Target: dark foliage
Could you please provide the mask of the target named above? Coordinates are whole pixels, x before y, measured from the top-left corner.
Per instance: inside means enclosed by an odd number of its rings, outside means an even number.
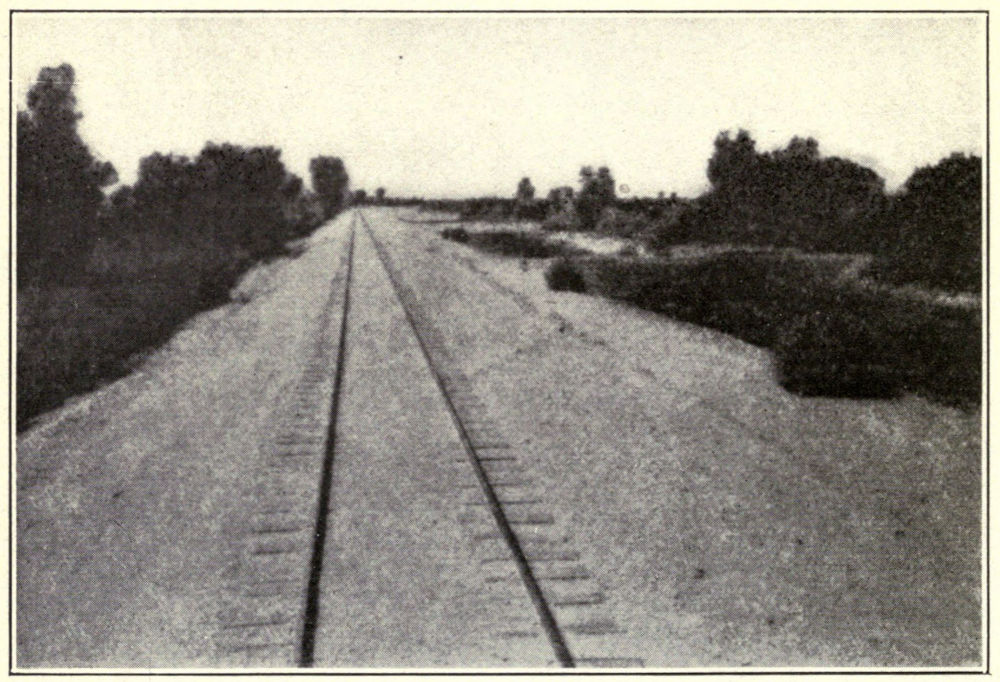
[[[209,239],[241,249],[256,258],[279,253],[287,240],[309,233],[317,224],[317,216],[301,193],[303,184],[300,178],[287,172],[280,158],[280,151],[272,147],[246,148],[229,144],[208,143],[195,159],[156,153],[141,159],[137,182],[132,187],[118,190],[112,197],[104,221],[110,234],[153,231],[177,238],[195,235],[195,239]]]
[[[473,246],[498,255],[526,258],[549,258],[573,252],[575,249],[562,241],[549,240],[542,234],[498,231],[471,233],[469,237],[469,243]]]
[[[515,195],[515,199],[519,202],[529,202],[533,200],[535,195],[535,189],[528,177],[523,177],[519,183]]]
[[[952,291],[979,291],[981,287],[982,191],[982,161],[979,157],[956,154],[942,160],[934,166],[918,169],[907,181],[878,222],[879,233],[883,238],[877,249],[881,256],[873,272],[881,278],[896,283],[915,282]]]
[[[545,271],[545,278],[549,288],[555,291],[586,292],[586,285],[582,275],[569,259],[559,258],[553,261]]]
[[[447,228],[441,231],[440,233],[443,238],[452,240],[461,243],[467,243],[469,240],[469,235],[468,231],[461,227],[456,228]]]
[[[17,241],[19,281],[60,278],[78,271],[82,260],[98,236],[97,215],[103,199],[101,188],[116,181],[117,177],[113,166],[95,159],[78,134],[77,121],[83,116],[76,109],[76,99],[73,93],[75,74],[71,65],[63,64],[57,68],[43,68],[27,96],[28,110],[17,113]]]
[[[828,310],[820,310],[800,317],[780,330],[774,345],[779,371],[779,381],[786,389],[806,396],[831,396],[883,398],[897,396],[906,382],[908,371],[896,361],[898,339],[887,334],[884,326],[873,320],[849,311],[835,314]]]
[[[505,222],[519,219],[540,221],[545,218],[548,208],[548,201],[539,199],[521,200],[514,198],[487,197],[464,199],[442,199],[421,201],[422,208],[435,211],[457,213],[462,220],[475,221]]]
[[[703,226],[709,228],[711,242],[725,240],[739,243],[793,246],[809,249],[859,252],[871,250],[874,237],[869,226],[885,205],[884,180],[871,170],[845,159],[820,156],[818,143],[813,139],[793,138],[786,147],[772,152],[757,153],[753,139],[742,129],[733,140],[728,133],[721,133],[715,140],[715,152],[709,161],[707,173],[713,188],[704,199]]]
[[[755,344],[778,349],[779,375],[788,388],[812,394],[866,396],[891,395],[902,389],[917,392],[948,404],[968,406],[979,401],[981,381],[981,320],[979,310],[903,299],[837,281],[833,272],[808,259],[772,254],[737,251],[692,261],[656,261],[609,257],[575,258],[569,264],[583,279],[587,291],[617,298],[672,317],[721,330]]]
[[[462,227],[445,229],[441,233],[442,237],[466,244],[497,255],[525,258],[549,258],[562,255],[570,255],[581,251],[561,240],[551,240],[542,235],[529,232],[492,231],[478,232],[469,232]]]
[[[579,221],[580,229],[587,231],[595,230],[602,211],[615,203],[615,183],[608,167],[602,167],[595,173],[591,167],[587,166],[581,169],[580,174],[581,187],[575,198],[575,210]]]
[[[287,172],[276,148],[207,144],[195,159],[155,153],[141,160],[136,184],[118,189],[105,200],[99,188],[113,180],[113,168],[95,161],[77,135],[72,68],[44,69],[28,98],[29,112],[18,112],[18,248],[17,409],[18,430],[24,428],[31,417],[58,404],[68,396],[128,371],[130,356],[163,341],[190,315],[227,300],[230,288],[255,261],[284,253],[287,240],[306,235],[321,222],[323,210],[314,198],[303,194],[303,180]]]
[[[320,156],[310,160],[310,171],[313,190],[319,198],[323,208],[324,218],[328,219],[335,215],[344,205],[348,199],[347,193],[349,184],[349,178],[342,160],[336,157]]]
[[[574,199],[575,191],[573,187],[569,186],[551,188],[546,200],[548,216],[562,213],[570,213],[574,211]]]

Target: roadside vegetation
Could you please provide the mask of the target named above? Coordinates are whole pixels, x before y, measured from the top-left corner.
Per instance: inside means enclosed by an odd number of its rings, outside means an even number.
[[[774,349],[779,382],[792,392],[818,396],[889,397],[912,391],[946,404],[969,407],[979,403],[981,387],[981,209],[982,163],[979,157],[954,154],[929,167],[918,169],[896,193],[886,193],[884,180],[873,171],[846,159],[821,156],[816,140],[795,137],[783,148],[761,153],[748,132],[720,133],[706,169],[711,188],[699,197],[618,198],[610,169],[583,167],[578,188],[558,186],[541,201],[523,190],[528,178],[521,181],[514,197],[435,202],[426,208],[456,212],[470,221],[535,220],[538,228],[518,238],[534,242],[552,233],[557,249],[531,248],[557,257],[544,273],[550,289],[606,295],[679,319],[721,330],[754,344]],[[580,255],[565,251],[565,232],[615,237],[633,245],[614,255]],[[445,236],[482,248],[496,231],[474,232],[455,227]]]
[[[333,157],[317,157],[311,164],[313,192],[306,191],[302,179],[286,171],[277,148],[208,143],[195,158],[154,153],[141,160],[136,182],[106,195],[101,189],[117,183],[117,175],[110,163],[98,161],[77,133],[80,116],[73,91],[75,75],[71,65],[43,69],[28,95],[27,110],[17,113],[17,337],[16,366],[17,428],[23,429],[32,417],[61,403],[64,399],[128,371],[133,354],[161,343],[189,316],[228,300],[228,291],[254,263],[289,253],[287,243],[307,235],[342,208],[349,179],[341,161]]]
[[[532,232],[492,231],[471,232],[462,227],[443,229],[440,234],[446,239],[470,245],[488,252],[504,256],[537,259],[584,253],[581,249],[574,247],[565,241],[550,239],[544,235]]]
[[[978,402],[980,391],[980,308],[959,306],[891,294],[858,281],[839,277],[836,269],[801,254],[735,250],[686,261],[591,256],[556,260],[546,273],[550,287],[559,290],[584,291],[614,298],[682,320],[710,327],[775,351],[780,383],[790,390],[810,396],[891,397],[909,390],[950,405],[969,406]]]

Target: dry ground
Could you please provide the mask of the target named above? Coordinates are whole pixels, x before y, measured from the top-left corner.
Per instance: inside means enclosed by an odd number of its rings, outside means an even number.
[[[439,238],[436,227],[401,223],[389,209],[365,209],[374,228],[493,419],[538,487],[558,530],[576,549],[607,596],[603,611],[617,626],[608,655],[641,657],[648,667],[727,666],[976,666],[980,659],[980,416],[937,406],[914,397],[890,401],[803,399],[775,385],[767,352],[719,334],[597,298],[547,291],[539,264],[490,256]],[[313,360],[330,356],[328,306],[336,307],[349,215],[317,232],[302,257],[277,261],[253,272],[232,304],[198,317],[134,374],[52,414],[17,440],[17,664],[23,666],[114,666],[241,665],[257,659],[221,659],[218,631],[233,616],[233,584],[245,579],[247,519],[281,495],[297,495],[298,505],[288,513],[304,527],[314,512],[319,460],[308,460],[273,484],[272,451],[293,428],[321,434],[327,405],[319,397],[305,424],[288,419],[296,400],[312,400],[301,386]],[[481,588],[461,564],[455,507],[440,502],[468,480],[432,459],[454,454],[416,353],[369,250],[358,259],[359,289],[345,402],[355,417],[345,420],[345,458],[335,462],[325,610],[343,616],[320,625],[326,665],[547,665],[531,648],[505,657],[472,594]],[[307,529],[276,572],[294,576],[282,612],[295,617],[309,544]],[[571,650],[592,647],[586,628],[568,634]],[[290,665],[289,649],[277,649],[263,659],[267,665]],[[447,643],[464,637],[466,655],[448,658]],[[574,618],[571,605],[555,614],[565,624]]]

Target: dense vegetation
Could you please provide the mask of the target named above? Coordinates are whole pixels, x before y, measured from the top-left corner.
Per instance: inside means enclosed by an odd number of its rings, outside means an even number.
[[[982,274],[981,263],[981,206],[982,164],[979,158],[955,154],[932,166],[919,169],[907,180],[901,192],[891,198],[887,208],[876,223],[878,240],[872,245],[880,257],[874,272],[880,278],[897,283],[913,282],[958,291],[979,291]]]
[[[461,227],[444,229],[440,236],[454,241],[471,245],[486,251],[500,255],[524,258],[550,258],[561,255],[568,255],[581,252],[563,241],[548,239],[543,235],[531,232],[493,231],[471,232]]]
[[[136,182],[105,197],[101,189],[117,180],[111,164],[98,161],[78,135],[73,68],[66,65],[43,69],[28,96],[28,109],[17,114],[17,262],[18,284],[17,365],[17,428],[24,428],[26,420],[73,394],[126,371],[130,355],[161,341],[192,314],[228,299],[228,290],[254,262],[287,253],[287,241],[305,235],[341,209],[348,180],[342,162],[330,156],[312,161],[314,195],[305,191],[302,180],[285,169],[278,149],[207,143],[196,158],[153,153],[141,160]]]
[[[842,158],[821,156],[816,140],[795,137],[783,148],[761,153],[748,132],[719,133],[706,169],[711,188],[699,197],[618,198],[610,169],[583,167],[578,187],[554,187],[544,200],[536,200],[529,179],[523,178],[512,199],[492,198],[439,202],[432,208],[456,211],[464,218],[486,220],[539,219],[544,230],[575,230],[635,239],[650,248],[655,257],[557,258],[545,273],[552,290],[585,291],[614,297],[681,319],[712,327],[775,350],[781,383],[791,390],[808,395],[884,397],[911,390],[950,404],[971,405],[979,399],[981,380],[981,307],[936,301],[931,293],[913,296],[856,276],[867,275],[887,284],[912,284],[953,293],[980,291],[982,161],[958,153],[915,172],[896,193],[886,193],[884,180],[872,170]],[[672,247],[692,243],[723,246],[723,252],[693,260],[670,258]],[[847,261],[831,254],[862,254],[872,263],[867,272],[839,277]],[[483,248],[496,230],[478,233],[458,229],[448,236]],[[512,247],[493,251],[520,255],[511,236],[501,238]],[[567,255],[558,244],[549,255]],[[528,231],[520,240],[537,237]]]
[[[973,405],[980,396],[980,309],[976,306],[959,306],[933,302],[927,298],[895,296],[857,280],[838,277],[844,265],[838,259],[809,256],[801,253],[736,250],[688,260],[644,259],[613,257],[578,257],[553,261],[547,273],[550,287],[601,294],[680,319],[718,329],[760,346],[775,348],[780,382],[791,390],[808,395],[886,397],[912,390],[951,405]]]
[[[957,153],[930,167],[918,169],[896,193],[886,193],[884,180],[870,169],[846,159],[822,156],[816,139],[795,137],[783,148],[761,153],[747,130],[719,133],[706,169],[711,189],[692,200],[672,196],[618,198],[614,178],[609,168],[581,168],[578,189],[568,186],[552,188],[545,199],[536,199],[529,178],[522,178],[513,198],[488,197],[424,202],[425,208],[458,213],[462,219],[504,221],[522,219],[541,221],[543,229],[588,231],[640,239],[655,250],[667,253],[672,245],[691,243],[791,247],[820,252],[863,253],[875,255],[874,275],[893,283],[916,283],[953,292],[980,290],[982,159]]]

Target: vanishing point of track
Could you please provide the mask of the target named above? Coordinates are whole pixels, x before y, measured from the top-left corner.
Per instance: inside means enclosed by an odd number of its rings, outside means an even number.
[[[345,387],[367,379],[347,369],[352,339],[352,310],[355,246],[361,226],[370,243],[400,308],[429,374],[448,416],[437,412],[465,453],[452,455],[453,462],[472,466],[464,501],[454,520],[469,527],[471,541],[494,543],[491,554],[478,556],[484,566],[510,565],[517,572],[484,576],[485,586],[504,584],[513,596],[522,585],[529,598],[511,612],[536,621],[534,634],[508,626],[492,634],[483,631],[484,640],[546,636],[555,663],[563,667],[642,667],[642,659],[618,656],[615,636],[623,632],[612,619],[598,617],[606,598],[566,538],[555,534],[556,521],[532,482],[526,466],[517,460],[520,447],[510,445],[496,426],[438,330],[433,314],[407,284],[361,210],[352,214],[340,258],[318,326],[316,345],[270,443],[264,445],[249,535],[244,536],[234,571],[233,608],[224,612],[219,629],[219,651],[225,655],[262,656],[271,661],[280,652],[301,667],[312,667],[327,654],[320,633],[335,616],[323,612],[329,596],[337,593],[338,577],[329,565],[338,537],[331,514],[339,502],[338,489],[333,483],[350,436],[338,432],[350,409],[342,405]],[[307,575],[304,593],[294,588],[294,575]],[[320,487],[311,502],[302,492],[315,491],[317,473]],[[522,611],[534,607],[534,617]]]

